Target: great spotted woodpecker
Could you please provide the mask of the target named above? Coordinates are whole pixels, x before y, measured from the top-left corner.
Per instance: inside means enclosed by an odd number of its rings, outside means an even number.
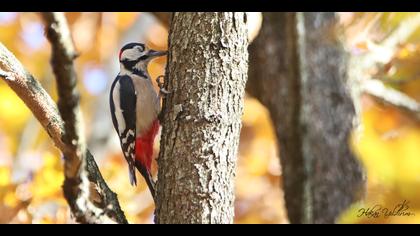
[[[158,132],[160,126],[158,116],[160,109],[160,102],[159,97],[152,84],[151,79],[147,71],[147,65],[153,58],[165,55],[167,52],[155,51],[140,43],[130,43],[121,48],[119,55],[120,72],[113,82],[111,87],[110,96],[110,104],[112,120],[119,137],[123,154],[128,164],[130,182],[133,186],[137,184],[135,172],[136,167],[144,178],[153,197],[155,193],[154,182],[150,172],[152,160],[154,139]]]

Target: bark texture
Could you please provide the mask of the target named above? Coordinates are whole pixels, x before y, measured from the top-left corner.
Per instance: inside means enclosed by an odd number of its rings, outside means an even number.
[[[334,223],[342,211],[358,198],[363,191],[363,172],[359,162],[350,151],[348,140],[354,116],[353,104],[346,86],[347,72],[347,57],[335,34],[335,13],[264,13],[263,26],[258,37],[254,41],[250,48],[250,67],[247,91],[259,99],[269,110],[276,129],[280,152],[286,205],[290,223]]]
[[[163,123],[161,149],[158,160],[159,168],[157,191],[157,223],[232,223],[234,214],[233,206],[234,200],[234,181],[236,166],[236,160],[241,124],[241,116],[243,112],[243,99],[248,67],[246,15],[242,13],[174,13],[169,36],[169,54],[165,88],[171,92],[163,102]]]

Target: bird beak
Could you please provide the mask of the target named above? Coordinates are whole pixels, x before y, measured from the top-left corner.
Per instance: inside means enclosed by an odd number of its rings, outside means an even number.
[[[151,58],[162,56],[168,55],[166,54],[169,52],[165,51],[161,51],[149,50],[148,55]]]

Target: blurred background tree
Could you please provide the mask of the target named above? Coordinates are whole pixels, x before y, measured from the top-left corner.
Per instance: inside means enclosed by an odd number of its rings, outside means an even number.
[[[167,50],[168,31],[151,13],[66,13],[76,47],[81,56],[76,61],[76,69],[80,79],[81,103],[85,122],[88,145],[111,189],[117,193],[128,220],[133,223],[153,223],[154,204],[144,183],[133,189],[127,180],[126,165],[121,153],[117,137],[113,132],[108,107],[108,94],[111,83],[118,71],[118,51],[126,42],[137,41],[144,42],[154,49]],[[420,223],[419,187],[420,183],[420,140],[419,111],[404,108],[371,93],[360,91],[353,92],[360,97],[360,105],[356,111],[360,122],[349,141],[352,149],[367,169],[367,190],[365,200],[352,206],[341,216],[339,223]],[[0,182],[0,223],[74,223],[62,194],[63,170],[59,153],[25,105],[4,82],[0,82]],[[420,101],[419,62],[420,13],[338,13],[340,33],[345,47],[350,54],[350,69],[361,67],[360,71],[348,71],[352,76],[358,78],[374,78],[385,84],[387,88],[415,101]],[[283,184],[275,132],[268,110],[252,96],[246,96],[240,143],[236,180],[235,223],[289,223],[284,205],[282,188]],[[38,78],[53,98],[57,98],[52,72],[49,63],[51,50],[44,34],[44,27],[39,15],[35,13],[9,13],[0,13],[0,41],[11,50],[27,69]],[[379,204],[391,208],[403,200],[409,201],[410,210],[417,215],[408,217],[369,218],[357,216],[358,208]],[[263,21],[261,13],[249,13],[248,18],[251,39],[255,38]],[[153,78],[163,74],[166,61],[163,57],[152,62],[149,69]],[[160,148],[156,141],[155,149]]]

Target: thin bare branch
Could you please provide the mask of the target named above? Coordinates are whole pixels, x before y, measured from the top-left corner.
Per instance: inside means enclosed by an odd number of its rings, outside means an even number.
[[[83,147],[84,140],[80,138],[81,134],[80,127],[77,127],[80,122],[78,111],[78,97],[74,87],[76,83],[74,69],[65,68],[63,73],[71,72],[74,79],[72,80],[65,76],[59,76],[56,72],[57,78],[61,103],[59,103],[60,111],[67,122],[64,122],[54,102],[38,81],[30,74],[9,50],[0,43],[0,76],[9,86],[24,102],[47,132],[55,144],[62,152],[66,158],[66,166],[69,166],[68,162],[71,160],[72,171],[66,171],[66,178],[64,191],[72,211],[78,222],[85,223],[128,223],[119,205],[116,194],[111,191],[103,179],[93,157],[87,149]],[[66,55],[73,55],[72,62],[74,55],[67,48],[56,45],[52,48],[58,56],[62,56],[62,49]],[[69,60],[52,64],[59,67],[67,64]],[[66,188],[66,186],[78,186],[74,188]],[[64,112],[74,112],[74,114],[67,114]],[[70,99],[67,101],[62,100],[66,97]],[[50,24],[55,28],[58,24]],[[78,189],[74,191],[68,191],[68,189]],[[67,178],[67,177],[72,176],[76,178]],[[69,33],[63,35],[69,36]],[[52,14],[53,17],[57,15]]]
[[[411,17],[407,18],[407,19],[402,21],[396,29],[381,43],[381,46],[386,48],[395,49],[400,43],[405,42],[406,42],[409,37],[416,31],[417,31],[420,25],[420,14],[416,14]]]
[[[59,113],[55,103],[38,81],[30,73],[25,70],[23,66],[9,50],[0,43],[0,68],[4,73],[0,76],[9,86],[22,100],[31,111],[47,132],[58,149],[63,152],[70,149],[67,144],[63,142],[64,126],[64,122]],[[93,157],[87,149],[86,156],[88,177],[89,181],[90,195],[85,197],[96,206],[94,211],[85,208],[79,210],[82,214],[75,214],[77,221],[84,223],[103,223],[107,222],[124,223],[128,223],[120,206],[116,194],[111,191],[105,182],[97,166]],[[77,195],[75,199],[71,199],[72,203],[77,206],[76,201],[80,198]],[[9,79],[5,79],[4,75],[8,75]],[[95,211],[96,215],[91,213]],[[101,208],[101,211],[96,210]]]
[[[65,132],[63,136],[63,140],[69,149],[64,150],[63,154],[66,157],[65,172],[67,178],[73,178],[77,177],[80,166],[83,160],[86,149],[84,139],[83,129],[80,127],[81,121],[81,113],[79,105],[79,94],[76,88],[77,78],[73,63],[76,54],[66,20],[64,15],[59,13],[43,13],[42,15],[46,23],[47,37],[52,46],[52,52],[51,63],[57,82],[57,89],[59,98],[58,103],[58,108],[64,121],[65,128]]]
[[[420,121],[420,105],[417,101],[403,93],[394,89],[386,87],[382,82],[378,80],[374,80],[370,79],[371,80],[363,80],[361,88],[363,92],[372,96],[381,101],[400,109],[405,112],[409,113],[415,118]]]
[[[378,64],[384,64],[390,61],[394,55],[399,46],[401,42],[406,42],[409,37],[419,28],[420,24],[420,14],[417,14],[402,21],[397,28],[376,47],[377,49],[365,55],[358,59],[360,65],[364,68],[370,69]],[[380,53],[377,52],[380,51]]]
[[[382,101],[390,105],[397,107],[411,115],[415,118],[419,120],[418,104],[415,100],[400,92],[386,87],[382,82],[371,78],[366,71],[389,62],[395,54],[398,47],[401,42],[405,42],[418,28],[420,24],[420,15],[416,14],[400,23],[398,27],[385,39],[377,46],[377,50],[375,50],[362,56],[351,56],[349,64],[349,83],[352,90],[352,95],[355,102],[357,117],[360,117],[361,107],[359,100],[361,93],[369,94]],[[360,122],[359,118],[356,123],[357,124],[361,123]]]
[[[86,214],[86,206],[90,206],[89,201],[84,199],[89,199],[89,192],[90,192],[85,165],[86,151],[85,143],[83,139],[84,135],[80,126],[81,122],[81,113],[79,105],[79,95],[76,89],[77,78],[73,63],[76,54],[69,30],[64,15],[59,13],[43,13],[42,15],[46,24],[47,37],[51,44],[52,50],[51,64],[57,81],[57,89],[59,97],[58,106],[61,116],[64,121],[64,128],[65,132],[62,139],[68,148],[63,151],[65,162],[65,181],[63,187],[64,195],[68,202],[76,219],[81,218]],[[96,211],[95,207],[90,207],[94,213]],[[73,199],[80,199],[79,203]]]
[[[63,141],[64,129],[64,122],[60,115],[55,103],[38,81],[31,75],[8,49],[4,45],[0,43],[0,68],[4,73],[1,75],[8,75],[10,79],[5,79],[5,76],[0,76],[9,86],[22,100],[31,111],[47,132],[58,149],[62,151],[72,149]],[[84,210],[84,214],[75,214],[77,221],[84,223],[103,223],[105,222],[128,223],[120,207],[116,194],[111,191],[105,182],[95,162],[93,157],[87,149],[86,151],[87,168],[90,191],[90,195],[85,197],[96,206],[94,211]],[[70,199],[74,205],[79,198],[78,194],[75,198]],[[101,209],[100,213],[96,209]],[[95,212],[97,215],[90,213]]]
[[[111,192],[103,180],[91,154],[89,152],[86,147],[82,125],[82,117],[79,102],[80,95],[76,88],[77,80],[76,72],[74,68],[73,61],[77,56],[66,19],[63,13],[41,13],[46,25],[47,37],[52,46],[52,54],[51,63],[57,82],[57,88],[59,97],[58,104],[58,108],[61,116],[64,122],[64,132],[61,138],[66,147],[62,149],[65,159],[65,180],[63,188],[64,194],[77,221],[83,223],[126,223],[126,220],[120,208],[117,200],[115,194]],[[101,187],[106,188],[103,190],[108,190],[108,194],[102,191]],[[101,179],[102,184],[96,180]],[[107,201],[112,199],[116,201]]]

